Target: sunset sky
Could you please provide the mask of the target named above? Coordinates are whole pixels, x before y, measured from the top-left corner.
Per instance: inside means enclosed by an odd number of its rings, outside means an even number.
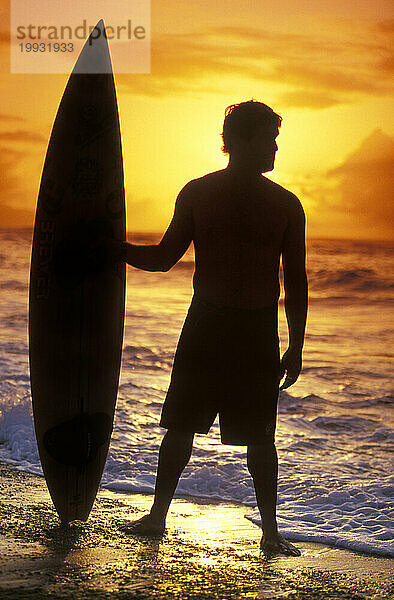
[[[193,0],[187,3],[176,0],[152,0],[152,35],[151,74],[118,74],[116,78],[123,141],[128,227],[129,231],[163,231],[171,219],[175,197],[180,189],[190,179],[226,166],[227,160],[220,150],[224,111],[227,105],[253,98],[268,104],[283,117],[275,170],[268,176],[298,195],[307,213],[307,232],[310,237],[339,237],[387,239],[392,235],[393,210],[391,183],[394,164],[393,57],[391,53],[394,26],[394,7],[388,0]],[[0,153],[1,167],[0,223],[4,226],[32,225],[46,146],[59,102],[68,76],[11,74],[9,62],[9,3],[1,0],[0,42],[1,46]]]

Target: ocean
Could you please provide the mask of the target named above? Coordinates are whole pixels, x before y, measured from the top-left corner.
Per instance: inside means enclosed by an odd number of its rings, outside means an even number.
[[[302,373],[297,383],[280,394],[276,440],[279,459],[278,516],[280,530],[290,539],[324,543],[373,554],[394,556],[394,537],[390,513],[394,491],[392,452],[393,429],[392,416],[392,303],[394,282],[390,268],[394,249],[388,242],[313,239],[308,242],[308,269],[310,300]],[[102,482],[103,487],[124,492],[153,492],[159,445],[165,432],[158,424],[162,403],[168,386],[175,348],[192,294],[193,250],[189,249],[183,260],[167,273],[148,273],[128,267],[126,318],[121,376],[113,435]],[[28,362],[28,290],[31,230],[1,230],[0,235],[0,461],[20,470],[42,476],[33,427]],[[179,483],[176,495],[230,501],[251,507],[246,517],[259,524],[252,481],[246,466],[246,447],[221,445],[218,424],[216,420],[208,435],[196,435],[192,458]],[[278,311],[282,353],[286,348],[287,333],[282,294]],[[129,238],[137,243],[151,243],[159,237],[138,234]]]

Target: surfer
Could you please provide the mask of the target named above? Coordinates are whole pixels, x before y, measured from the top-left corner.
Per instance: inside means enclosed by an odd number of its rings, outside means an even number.
[[[281,117],[265,104],[252,100],[227,107],[222,132],[223,150],[229,157],[228,167],[188,182],[177,197],[173,219],[159,244],[146,246],[123,243],[119,252],[129,265],[149,271],[168,271],[183,255],[193,240],[195,248],[194,294],[176,350],[170,384],[162,411],[160,425],[167,429],[160,448],[154,500],[150,513],[127,525],[128,532],[144,535],[159,534],[165,530],[166,516],[180,477],[191,456],[194,433],[207,433],[218,412],[222,444],[247,445],[247,465],[253,480],[263,529],[260,547],[268,555],[280,554],[299,555],[299,550],[279,534],[276,516],[278,462],[274,439],[280,379],[287,375],[281,389],[289,388],[300,374],[307,309],[307,281],[305,265],[305,216],[298,197],[261,174],[273,170]],[[285,308],[289,333],[289,346],[280,361],[277,321],[280,255],[284,272]]]

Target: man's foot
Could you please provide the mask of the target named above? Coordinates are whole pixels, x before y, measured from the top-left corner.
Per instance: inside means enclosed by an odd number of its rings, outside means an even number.
[[[277,533],[276,535],[266,538],[263,534],[260,544],[260,548],[268,559],[275,556],[281,554],[288,556],[300,556],[301,554],[300,550],[293,545],[284,538],[281,534]]]
[[[137,520],[133,521],[124,521],[118,524],[118,528],[125,533],[134,535],[151,536],[159,536],[165,533],[165,522],[155,520],[149,513]]]

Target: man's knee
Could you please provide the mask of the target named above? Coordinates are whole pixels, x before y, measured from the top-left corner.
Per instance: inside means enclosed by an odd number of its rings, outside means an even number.
[[[267,466],[277,463],[277,455],[275,443],[273,438],[263,439],[259,442],[248,445],[247,452],[247,465],[250,473],[252,474],[266,465]]]
[[[188,446],[193,444],[194,436],[194,432],[186,432],[173,429],[168,429],[163,439],[166,439],[167,443],[172,443],[181,446]]]
[[[259,441],[248,445],[247,450],[248,448],[248,453],[259,454],[263,453],[271,452],[276,449],[275,444],[274,438],[266,437],[262,437]]]

